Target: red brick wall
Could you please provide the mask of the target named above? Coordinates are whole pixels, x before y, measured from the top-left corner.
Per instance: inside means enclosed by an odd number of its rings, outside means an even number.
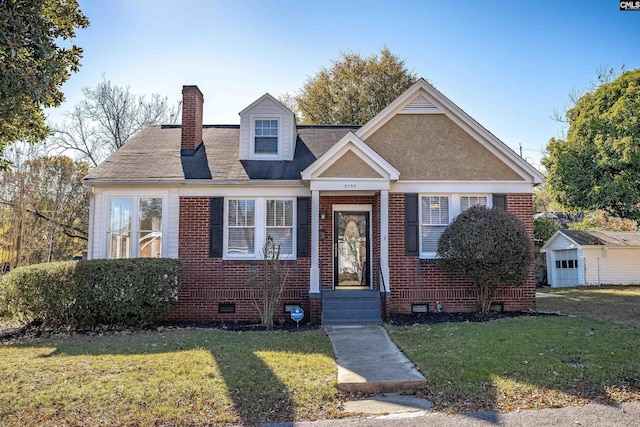
[[[477,307],[476,294],[470,282],[461,275],[442,273],[433,260],[421,260],[417,257],[405,257],[405,234],[404,194],[390,194],[389,213],[390,220],[389,229],[389,259],[391,290],[391,297],[389,301],[389,309],[391,313],[410,313],[412,303],[428,303],[430,311],[435,311],[436,302],[441,302],[443,311],[475,311]],[[533,308],[535,303],[535,293],[534,268],[532,263],[529,277],[525,285],[519,288],[503,288],[498,291],[493,301],[504,303],[504,310],[511,311]],[[508,194],[507,199],[507,209],[523,221],[533,243],[533,211],[531,194]]]
[[[259,265],[260,261],[221,260],[209,257],[209,207],[210,199],[205,197],[180,197],[179,258],[182,263],[182,280],[177,303],[172,312],[170,317],[175,320],[206,322],[217,321],[259,321],[259,314],[252,302],[256,294],[254,289],[246,283],[249,267]],[[282,296],[280,306],[276,311],[276,319],[290,319],[290,315],[284,312],[284,303],[300,303],[306,314],[311,315],[308,293],[309,285],[310,258],[299,258],[295,261],[286,262],[290,268],[286,287]],[[235,303],[235,314],[224,314],[218,313],[218,303]]]
[[[246,282],[249,267],[258,265],[259,261],[240,261],[209,258],[209,198],[199,197],[182,197],[180,201],[179,257],[182,262],[182,283],[179,294],[179,300],[171,315],[172,319],[204,322],[223,321],[259,320],[259,315],[252,303],[255,292]],[[473,311],[477,309],[476,295],[471,285],[463,276],[441,272],[432,260],[421,260],[417,257],[405,257],[404,194],[391,193],[389,197],[389,258],[391,293],[386,310],[391,313],[410,313],[412,303],[428,303],[431,311],[435,309],[435,303],[439,300],[444,311]],[[379,196],[324,196],[320,198],[320,209],[326,212],[326,218],[320,221],[320,229],[324,230],[325,238],[320,240],[320,257],[322,289],[333,289],[333,231],[332,208],[334,204],[371,204],[373,208],[372,216],[373,270],[372,279],[376,286],[378,281],[377,262],[380,254],[379,237]],[[300,258],[289,263],[291,270],[277,315],[280,319],[289,319],[289,315],[284,312],[284,303],[300,303],[310,319],[319,322],[320,299],[308,300],[310,258]],[[533,308],[535,301],[535,287],[533,264],[526,285],[520,288],[505,288],[498,291],[494,301],[504,303],[504,310],[517,310]],[[532,196],[528,194],[510,194],[507,198],[507,209],[522,220],[533,242]],[[236,303],[235,314],[218,314],[218,303]]]

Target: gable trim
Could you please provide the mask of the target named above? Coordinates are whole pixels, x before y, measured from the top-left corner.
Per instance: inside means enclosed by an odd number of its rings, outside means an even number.
[[[278,100],[268,93],[266,93],[260,97],[248,106],[238,113],[240,115],[244,114],[248,112],[261,103],[265,100],[270,100],[283,110],[283,113],[287,113],[291,114],[295,116],[293,112]]]
[[[450,119],[464,130],[503,162],[526,180],[535,184],[541,183],[544,179],[544,175],[534,167],[516,154],[513,150],[482,126],[425,80],[421,77],[415,84],[367,123],[356,131],[356,135],[364,141],[397,114],[398,114],[416,98],[416,93],[423,91],[424,96],[437,108]]]
[[[576,242],[569,236],[563,233],[562,230],[558,230],[547,241],[542,247],[540,250],[541,253],[546,253],[549,249],[549,247],[555,243],[555,242],[561,238],[564,238],[569,241],[573,246],[574,244],[576,248],[579,248],[583,245],[581,245]]]
[[[359,157],[375,170],[383,177],[388,176],[388,178],[369,178],[369,180],[378,180],[383,179],[386,181],[399,179],[400,172],[381,156],[370,147],[355,134],[350,131],[337,143],[321,156],[301,173],[302,180],[331,180],[331,178],[317,178],[321,174],[338,160],[348,151],[351,151]]]

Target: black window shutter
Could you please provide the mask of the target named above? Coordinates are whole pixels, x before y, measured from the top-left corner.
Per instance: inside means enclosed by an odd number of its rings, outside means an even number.
[[[297,235],[296,233],[297,241],[297,257],[305,258],[310,256],[310,221],[309,217],[310,207],[310,198],[297,198]]]
[[[493,207],[498,208],[503,210],[507,210],[506,194],[493,194]]]
[[[418,194],[414,193],[405,194],[405,252],[406,256],[419,256],[419,207],[418,203],[419,201]]]
[[[210,257],[215,258],[221,258],[223,254],[223,246],[224,202],[224,198],[210,198],[210,247],[209,249]]]

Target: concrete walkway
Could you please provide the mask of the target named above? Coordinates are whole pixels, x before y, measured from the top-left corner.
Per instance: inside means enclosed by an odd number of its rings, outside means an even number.
[[[338,367],[338,389],[348,392],[383,393],[414,391],[426,384],[425,378],[416,368],[402,353],[392,341],[384,328],[377,325],[335,325],[324,328],[332,344]]]

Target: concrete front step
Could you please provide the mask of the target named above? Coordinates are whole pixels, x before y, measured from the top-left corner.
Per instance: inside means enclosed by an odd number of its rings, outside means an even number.
[[[358,325],[348,326],[328,326],[324,328],[331,341],[338,366],[338,389],[348,392],[379,393],[389,393],[414,391],[426,385],[426,379],[402,353],[392,341],[383,327],[375,325]]]
[[[347,324],[362,323],[381,323],[381,314],[379,306],[379,292],[371,290],[336,290],[334,291],[324,291],[322,295],[322,324],[339,324],[343,323]]]

